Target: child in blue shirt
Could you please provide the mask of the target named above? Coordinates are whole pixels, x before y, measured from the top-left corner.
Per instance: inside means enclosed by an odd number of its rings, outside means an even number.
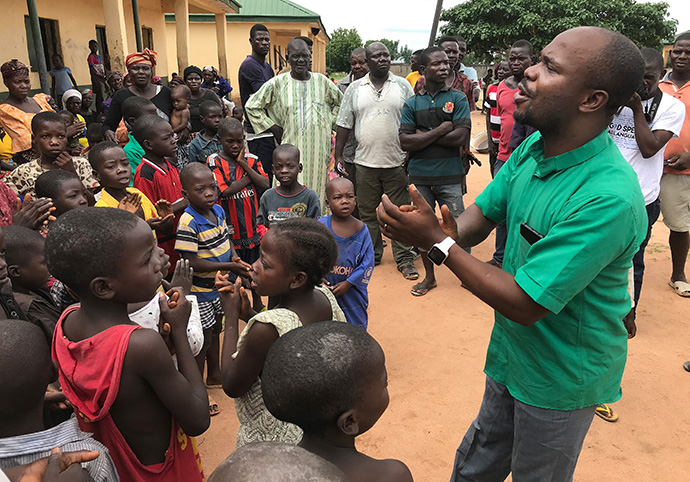
[[[319,218],[320,222],[324,224],[333,234],[337,242],[339,254],[338,260],[333,269],[325,278],[345,315],[348,322],[361,327],[366,330],[368,325],[368,286],[374,266],[374,253],[373,246],[369,232],[364,223],[351,215],[356,206],[356,200],[353,183],[346,178],[339,177],[330,181],[326,187],[327,206],[331,209],[332,215]]]

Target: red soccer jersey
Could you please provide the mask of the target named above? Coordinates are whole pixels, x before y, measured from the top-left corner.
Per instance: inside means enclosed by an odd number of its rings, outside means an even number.
[[[160,166],[143,157],[141,164],[137,167],[134,177],[133,186],[143,192],[154,204],[159,200],[166,200],[173,203],[183,198],[181,185],[178,170],[166,160],[164,166]],[[157,233],[157,240],[159,245],[170,258],[170,267],[169,274],[174,271],[175,265],[180,256],[174,249],[175,243],[175,233],[169,235],[165,235]],[[175,216],[175,225],[176,227],[181,213]]]
[[[227,222],[234,227],[233,240],[236,249],[252,248],[258,244],[260,239],[257,229],[257,217],[259,206],[259,194],[254,184],[250,183],[244,189],[227,199],[221,198],[220,203],[226,213]],[[234,181],[247,175],[242,167],[232,160],[227,160],[219,154],[213,154],[207,158],[207,165],[212,169],[221,194]],[[267,175],[262,168],[257,156],[250,154],[245,154],[245,160],[250,167],[262,176],[268,179]]]

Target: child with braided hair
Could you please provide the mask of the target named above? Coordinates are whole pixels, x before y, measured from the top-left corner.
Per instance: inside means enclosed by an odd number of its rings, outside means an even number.
[[[236,449],[249,443],[269,441],[297,444],[301,440],[302,430],[295,425],[278,420],[269,413],[263,402],[260,376],[268,350],[279,337],[300,326],[330,320],[345,322],[345,317],[330,289],[320,285],[323,278],[333,268],[338,256],[337,244],[331,232],[322,224],[311,218],[291,218],[274,225],[262,239],[259,259],[252,265],[251,286],[259,295],[274,297],[279,300],[274,308],[257,314],[251,308],[246,291],[241,284],[241,280],[231,283],[219,273],[216,278],[222,306],[226,317],[226,327],[221,367],[223,387],[226,394],[235,399],[236,410],[240,425],[237,436]],[[238,319],[247,321],[247,327],[239,334]]]

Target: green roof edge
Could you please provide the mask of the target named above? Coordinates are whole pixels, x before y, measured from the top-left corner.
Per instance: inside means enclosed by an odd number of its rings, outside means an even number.
[[[233,0],[220,0],[220,1],[236,11],[239,12],[242,6],[241,4]]]

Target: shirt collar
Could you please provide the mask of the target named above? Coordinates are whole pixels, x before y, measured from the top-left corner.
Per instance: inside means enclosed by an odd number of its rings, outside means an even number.
[[[212,139],[208,140],[202,135],[205,133],[205,129],[203,129],[198,133],[198,137],[200,138],[200,143],[202,143],[202,147],[204,148],[208,146],[211,142],[218,141],[218,139],[217,134],[212,137]]]
[[[216,204],[212,208],[213,213],[215,214],[218,221],[218,223],[216,224],[212,222],[202,215],[195,210],[191,204],[187,208],[187,212],[192,216],[198,225],[206,225],[210,226],[215,227],[220,225],[220,220],[222,216],[222,208]]]
[[[167,170],[162,168],[144,157],[142,157],[142,162],[143,162],[155,169],[159,172],[164,175],[168,175],[168,171]],[[167,160],[165,160],[166,166],[169,170],[171,167]]]
[[[609,147],[613,142],[606,129],[597,136],[585,144],[575,149],[554,157],[545,158],[542,138],[540,132],[533,134],[538,136],[528,148],[527,152],[536,162],[535,175],[540,178],[545,177],[554,172],[565,170],[587,161],[598,155],[605,149]]]
[[[370,73],[367,73],[362,79],[364,83],[368,83],[369,84],[374,88],[375,88],[372,81],[371,82]],[[384,84],[390,82],[391,82],[391,77],[393,75],[389,72],[386,80],[384,83]]]
[[[419,90],[419,95],[430,95],[431,97],[435,97],[437,95],[442,92],[446,92],[451,90],[451,87],[448,86],[444,84],[440,90],[433,96],[430,94],[428,92],[426,88],[426,80],[421,86]]]

